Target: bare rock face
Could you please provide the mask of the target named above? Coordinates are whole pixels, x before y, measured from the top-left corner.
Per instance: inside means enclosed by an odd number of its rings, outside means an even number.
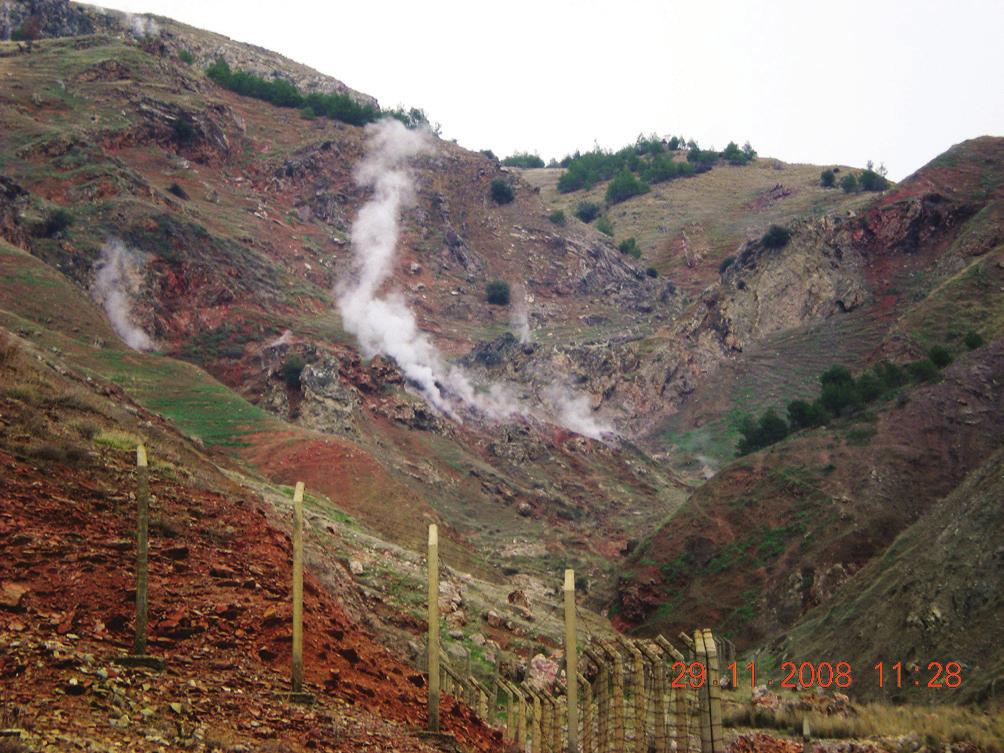
[[[95,30],[94,24],[82,8],[70,4],[69,0],[0,0],[0,40],[9,40],[19,32],[34,37],[60,37],[92,34]]]
[[[303,422],[320,431],[342,431],[351,426],[352,415],[361,401],[358,393],[339,379],[339,363],[333,359],[327,358],[320,362],[306,365],[301,374],[300,381],[303,397],[300,407],[300,414]]]

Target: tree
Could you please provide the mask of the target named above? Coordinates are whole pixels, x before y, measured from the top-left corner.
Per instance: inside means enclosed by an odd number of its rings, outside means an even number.
[[[771,225],[763,237],[762,242],[766,248],[777,249],[784,247],[790,241],[791,235],[790,231],[786,228],[778,225]]]
[[[935,346],[930,349],[928,356],[931,362],[933,362],[938,368],[943,368],[952,363],[953,358],[947,349],[942,346]]]
[[[658,278],[658,270],[653,267],[646,267],[646,275],[651,278]]]
[[[490,304],[502,306],[507,306],[510,302],[510,287],[508,283],[498,280],[490,281],[486,286],[486,301]]]
[[[747,155],[745,151],[741,149],[735,142],[729,142],[720,156],[732,165],[744,165],[748,163],[750,158]],[[749,150],[752,151],[752,146]]]
[[[636,259],[641,258],[641,250],[633,236],[622,241],[618,246],[619,251],[623,254],[629,255]]]
[[[936,365],[930,360],[925,358],[920,360],[908,363],[905,368],[913,381],[920,383],[934,381],[938,375],[938,370]]]
[[[634,196],[648,192],[650,190],[648,185],[643,182],[638,180],[636,176],[626,168],[609,183],[606,193],[606,201],[610,204],[618,203],[626,200]]]
[[[796,400],[788,403],[787,410],[788,419],[792,431],[822,426],[829,422],[830,416],[824,407],[817,401],[810,403],[804,400]]]
[[[719,270],[720,274],[724,274],[727,269],[736,261],[736,257],[731,255],[724,258],[721,262],[719,266]]]
[[[820,176],[820,185],[825,188],[830,188],[835,187],[836,181],[835,172],[831,169],[825,169]]]
[[[789,427],[785,420],[779,416],[773,408],[769,408],[763,413],[757,422],[748,416],[741,423],[739,429],[742,436],[738,446],[739,454],[744,455],[782,440],[789,434]]]
[[[505,181],[501,179],[494,179],[491,184],[491,197],[496,204],[502,205],[510,203],[514,200],[514,193],[512,187]]]
[[[291,389],[299,389],[300,383],[302,372],[306,365],[304,359],[300,356],[296,354],[291,354],[285,361],[280,369],[279,375],[287,386]]]
[[[747,140],[742,147],[742,151],[747,161],[754,161],[757,157],[757,152],[752,146],[749,140]]]
[[[523,168],[542,168],[546,165],[543,160],[539,155],[526,152],[518,152],[509,156],[502,160],[501,164],[507,166]]]
[[[578,204],[575,211],[575,216],[582,221],[586,223],[590,223],[599,215],[600,207],[597,203],[593,202],[583,201]]]
[[[856,192],[858,188],[858,184],[857,180],[853,174],[849,173],[843,177],[840,182],[840,186],[845,193],[852,193]]]
[[[873,163],[869,160],[866,170],[861,173],[858,179],[859,187],[865,191],[879,191],[884,190],[888,187],[889,182],[884,176],[873,169]]]
[[[819,380],[822,388],[819,400],[822,406],[833,416],[839,416],[856,407],[860,404],[860,396],[857,391],[852,374],[846,367],[839,365],[834,365],[821,374]]]
[[[969,331],[964,338],[964,343],[969,350],[974,350],[980,347],[984,344],[984,339],[980,334],[974,331]]]

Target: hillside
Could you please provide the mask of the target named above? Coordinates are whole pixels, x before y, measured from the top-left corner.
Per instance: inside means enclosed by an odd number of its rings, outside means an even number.
[[[739,165],[711,152],[708,164],[615,204],[604,200],[610,181],[559,194],[560,168],[517,169],[438,137],[408,115],[281,55],[160,17],[127,15],[56,0],[0,0],[0,414],[0,583],[7,608],[0,616],[0,690],[42,743],[151,750],[168,745],[210,749],[432,750],[414,731],[423,724],[424,545],[428,523],[441,528],[446,654],[489,680],[499,671],[523,678],[535,654],[561,660],[560,574],[576,569],[582,634],[674,635],[708,625],[766,663],[797,656],[850,661],[952,659],[965,663],[968,680],[959,692],[884,694],[918,703],[1000,703],[998,499],[1004,410],[1004,138],[978,137],[957,145],[897,185],[851,193],[820,186],[821,166],[788,164],[763,156]],[[130,630],[130,454],[140,440],[151,449],[156,525],[152,564],[154,645],[171,664],[163,682],[129,683],[101,658],[126,646]],[[812,428],[794,427],[768,446],[735,457],[744,419],[821,395],[820,375],[840,363],[857,379],[885,360],[909,376]],[[322,702],[285,720],[268,696],[284,685],[290,642],[286,610],[291,486],[307,486],[308,681]],[[498,750],[499,736],[451,700],[448,725],[465,750]],[[572,215],[588,199],[613,226],[612,237]],[[688,156],[659,147],[658,158],[683,164]],[[635,237],[639,258],[617,248]],[[880,696],[863,683],[854,696]]]

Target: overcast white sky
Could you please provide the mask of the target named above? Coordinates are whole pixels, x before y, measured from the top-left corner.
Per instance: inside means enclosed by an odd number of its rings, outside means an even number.
[[[869,159],[887,164],[891,178],[901,179],[956,142],[982,134],[1004,135],[1004,3],[999,0],[837,0],[694,0],[690,2],[635,0],[535,0],[411,2],[360,0],[351,3],[296,0],[99,0],[95,4],[135,12],[151,12],[273,49],[378,98],[382,105],[418,105],[443,126],[443,135],[473,149],[490,148],[501,157],[517,150],[536,151],[546,159],[594,145],[616,148],[634,140],[638,133],[681,134],[715,148],[749,139],[760,154],[790,161],[862,165]]]

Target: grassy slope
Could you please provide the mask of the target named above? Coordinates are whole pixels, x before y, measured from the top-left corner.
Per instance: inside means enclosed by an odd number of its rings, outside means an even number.
[[[799,217],[813,217],[860,208],[872,199],[867,195],[847,195],[838,189],[825,189],[819,186],[820,166],[784,163],[768,158],[761,158],[747,166],[737,167],[721,163],[710,172],[653,186],[649,193],[609,207],[606,214],[613,221],[616,242],[634,236],[642,249],[644,265],[653,267],[689,294],[696,293],[718,279],[718,268],[724,258],[735,253],[738,246],[749,237],[758,237],[773,223],[783,224]],[[541,189],[542,197],[549,207],[563,209],[570,223],[578,223],[573,213],[579,202],[586,200],[603,204],[607,183],[601,183],[589,190],[561,194],[555,189],[561,169],[522,170],[524,178]],[[778,183],[791,190],[791,195],[772,202],[763,199]],[[692,250],[693,266],[689,265],[680,242],[685,231]]]
[[[999,546],[1004,537],[1004,451],[998,451],[968,476],[961,485],[891,543],[887,551],[856,575],[832,602],[807,614],[786,636],[771,647],[771,656],[837,656],[862,669],[854,689],[859,694],[898,700],[937,696],[939,700],[983,700],[1000,695],[993,683],[1004,677],[1004,660],[1000,644],[1000,615],[1004,605],[1004,569]],[[963,678],[960,687],[926,687],[936,670],[927,668],[930,661],[963,663]],[[902,689],[892,680],[879,690],[874,672],[867,672],[876,661],[885,661],[887,668],[899,660],[907,667],[917,665],[918,671],[905,677]]]

